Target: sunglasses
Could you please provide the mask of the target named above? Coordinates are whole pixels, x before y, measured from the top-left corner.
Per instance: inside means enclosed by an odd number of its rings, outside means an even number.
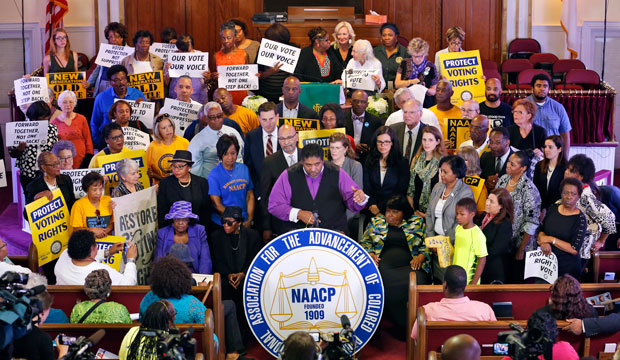
[[[222,223],[223,225],[232,226],[237,223],[237,221],[233,221],[227,220],[226,221],[222,221]]]
[[[158,123],[165,119],[167,119],[171,116],[167,113],[166,113],[159,115],[157,119],[156,118],[155,123]]]

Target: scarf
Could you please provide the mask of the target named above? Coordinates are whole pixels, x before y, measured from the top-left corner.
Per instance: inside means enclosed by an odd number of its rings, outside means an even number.
[[[433,157],[426,165],[425,153],[421,152],[419,156],[414,161],[410,181],[408,195],[413,196],[415,193],[415,176],[417,175],[423,182],[423,186],[419,201],[420,211],[422,212],[426,212],[429,201],[431,189],[431,179],[437,174],[439,162],[439,158]]]
[[[423,73],[427,65],[428,61],[425,57],[423,61],[420,65],[415,65],[414,61],[413,63],[413,58],[411,58],[412,71],[409,77],[409,80],[411,80],[419,77],[419,74]]]
[[[481,224],[480,229],[485,229],[483,228],[494,219],[495,215],[490,215],[492,214],[487,213],[483,219]]]

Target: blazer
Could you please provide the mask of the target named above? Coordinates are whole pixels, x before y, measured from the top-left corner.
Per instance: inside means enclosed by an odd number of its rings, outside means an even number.
[[[206,274],[212,274],[212,262],[210,254],[206,231],[204,226],[198,224],[188,225],[187,233],[188,232],[188,245],[190,253],[194,260],[192,263],[195,273]],[[154,260],[167,255],[171,247],[174,243],[174,229],[173,225],[169,225],[159,229],[157,233],[157,241],[154,256]]]
[[[318,115],[316,111],[315,111],[311,108],[301,103],[299,103],[298,114],[297,118],[308,119],[318,119]],[[284,106],[283,102],[279,102],[277,105],[277,110],[280,117],[283,117],[283,106]]]
[[[409,182],[410,175],[409,168],[406,159],[402,158],[394,166],[388,166],[384,179],[383,184],[381,184],[380,171],[380,162],[371,165],[367,162],[364,168],[364,192],[369,196],[368,207],[375,205],[379,208],[381,212],[385,212],[385,205],[391,196],[398,194],[405,196]]]
[[[442,225],[445,235],[450,237],[451,244],[454,244],[455,236],[455,229],[457,225],[456,220],[456,203],[461,199],[467,197],[473,198],[473,193],[470,187],[461,180],[459,179],[444,204],[442,211]],[[445,184],[441,183],[437,183],[432,190],[426,215],[426,236],[428,237],[438,235],[435,232],[435,209],[445,188]]]
[[[261,187],[260,192],[265,201],[260,201],[260,210],[262,217],[262,230],[272,230],[274,221],[280,221],[276,218],[271,216],[268,211],[268,198],[275,183],[279,176],[288,168],[288,164],[285,158],[283,151],[280,149],[275,153],[265,158],[260,175],[260,185]],[[301,160],[301,149],[297,149],[297,159]]]
[[[495,165],[496,157],[492,155],[493,154],[489,151],[483,153],[480,157],[480,165],[482,171],[480,177],[486,179],[490,176],[495,174]],[[500,177],[506,173],[506,166],[508,161],[506,160],[504,163],[500,173],[498,175]],[[509,148],[509,154],[507,158],[508,159],[514,151],[510,146]]]
[[[542,161],[536,164],[535,170],[532,179],[540,194],[541,198],[541,209],[546,209],[553,203],[561,198],[559,185],[564,178],[564,174],[566,167],[563,165],[558,164],[554,170],[547,186],[547,174],[541,172]]]
[[[161,180],[159,184],[159,189],[157,193],[157,204],[159,229],[172,223],[172,220],[165,220],[165,216],[169,211],[174,202],[184,200],[192,203],[192,211],[199,216],[198,223],[202,225],[206,228],[210,225],[211,205],[209,194],[209,187],[207,179],[190,173],[191,183],[188,188],[190,192],[189,198],[184,197],[185,188],[181,187],[177,178],[173,174]]]
[[[481,230],[485,236],[488,254],[486,264],[483,271],[481,283],[488,284],[494,280],[498,280],[505,284],[506,280],[505,271],[509,263],[510,246],[511,238],[505,234],[512,234],[512,224],[508,219],[504,219],[498,224],[491,221]]]
[[[250,131],[246,134],[245,141],[243,161],[248,167],[250,172],[250,176],[254,185],[257,200],[261,196],[260,175],[265,157],[264,158],[265,145],[263,141],[263,130],[261,125],[259,127]],[[277,147],[273,149],[274,153],[281,148],[280,147],[277,137],[273,140]]]
[[[331,82],[340,79],[343,68],[340,61],[335,57],[335,53],[327,51],[326,56],[329,57],[330,63],[330,72],[328,77],[322,77],[318,63],[313,53],[313,48],[310,46],[302,49],[293,75],[297,76],[301,82]]]
[[[401,149],[406,142],[405,136],[407,132],[406,129],[406,125],[404,122],[401,122],[390,125],[389,126],[396,132],[396,136],[399,141]],[[409,163],[410,167],[413,161],[414,157],[422,142],[422,130],[426,125],[420,121],[420,124],[417,135],[415,140],[415,144],[413,148],[411,158]]]
[[[362,132],[360,138],[360,143],[366,144],[370,146],[374,132],[383,125],[383,121],[378,117],[366,111],[364,117],[364,123],[362,127]],[[352,109],[348,109],[345,113],[345,126],[346,134],[354,138],[354,129],[353,122],[351,114]]]
[[[612,333],[620,331],[620,313],[613,313],[606,316],[602,316],[597,318],[589,318],[583,319],[583,325],[585,329],[585,336],[589,337],[597,335],[601,333]]]
[[[73,205],[76,200],[73,187],[73,183],[71,179],[68,175],[60,174],[56,179],[57,186],[59,187],[66,203],[68,211],[71,211]],[[49,189],[42,175],[40,175],[33,180],[26,188],[25,194],[26,200],[26,205],[34,201],[34,197],[39,193],[43,191],[49,190]],[[26,216],[25,208],[24,210],[24,216]]]

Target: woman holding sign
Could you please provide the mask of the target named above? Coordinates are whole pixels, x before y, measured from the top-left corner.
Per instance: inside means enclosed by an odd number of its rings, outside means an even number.
[[[371,76],[371,78],[374,83],[374,89],[369,92],[371,93],[382,92],[386,85],[383,75],[381,63],[374,55],[372,46],[368,40],[357,40],[354,44],[351,52],[352,54],[353,60],[348,62],[346,68],[341,77],[343,83],[351,88],[347,80],[348,73],[346,70],[373,70],[374,72]]]
[[[297,65],[295,71],[295,75],[303,82],[326,82],[331,83],[340,79],[342,71],[342,67],[336,58],[334,52],[327,51],[331,46],[327,31],[321,27],[316,27],[307,32],[311,45],[301,50]]]
[[[89,89],[91,86],[94,88],[93,97],[97,96],[99,93],[104,91],[111,86],[107,74],[108,67],[98,65],[91,74],[87,81],[83,81],[82,85],[85,89]],[[128,33],[127,29],[124,25],[117,22],[111,22],[104,28],[104,34],[106,39],[110,45],[125,46],[126,44]]]
[[[116,164],[116,169],[119,179],[119,183],[112,191],[110,196],[113,198],[119,197],[144,190],[144,185],[139,181],[140,175],[138,162],[129,158],[120,159]]]
[[[62,113],[50,122],[58,127],[58,136],[59,140],[68,140],[72,142],[75,147],[75,154],[72,165],[74,169],[85,167],[89,164],[83,164],[85,157],[89,162],[94,152],[93,144],[89,125],[86,119],[83,115],[73,112],[77,103],[77,98],[74,92],[70,90],[65,90],[58,96],[58,100]]]
[[[49,73],[72,72],[78,72],[78,57],[76,52],[71,51],[69,38],[67,32],[62,28],[57,28],[52,33],[52,37],[53,41],[50,44],[49,55],[46,55],[43,62],[44,76]]]
[[[539,244],[543,252],[547,255],[552,252],[556,255],[558,263],[558,276],[565,274],[569,274],[575,278],[579,278],[581,271],[581,264],[579,251],[585,238],[587,222],[585,216],[577,206],[579,200],[583,191],[583,185],[577,178],[565,178],[560,185],[561,201],[559,205],[555,204],[551,205],[548,209],[542,224],[541,230],[537,238]]]
[[[71,210],[71,225],[74,232],[78,230],[88,230],[95,234],[95,238],[102,238],[112,233],[114,229],[113,218],[113,213],[111,203],[111,196],[103,195],[104,189],[104,180],[103,176],[96,172],[90,172],[82,178],[82,189],[86,192],[86,196],[76,201]]]
[[[429,48],[429,43],[418,37],[411,40],[407,48],[408,54],[412,57],[409,59],[405,59],[401,62],[396,74],[395,83],[395,88],[408,87],[417,84],[424,86],[428,89],[426,95],[435,96],[436,87],[438,82],[438,73],[434,64],[427,59]]]
[[[124,100],[117,100],[111,107],[108,113],[108,116],[111,121],[115,121],[117,123],[122,127],[131,127],[146,133],[151,134],[151,130],[140,120],[130,120],[133,110],[130,104]]]
[[[120,63],[128,69],[128,74],[132,74],[149,72],[163,70],[163,60],[157,55],[150,53],[150,47],[154,40],[153,36],[149,30],[138,30],[133,37],[133,42],[135,49],[134,53],[124,58]]]
[[[160,180],[172,174],[170,161],[177,150],[187,150],[189,144],[188,140],[175,134],[175,123],[165,114],[161,114],[156,117],[154,124],[154,133],[155,141],[151,142],[146,151],[146,162],[148,167],[147,171],[149,178],[153,180],[154,184],[158,184]]]
[[[220,37],[222,44],[222,48],[215,55],[216,66],[239,65],[249,64],[249,56],[247,52],[237,47],[235,40],[237,33],[235,23],[229,21],[221,25],[220,30]],[[233,98],[233,103],[236,105],[241,105],[244,99],[247,95],[247,91],[229,91]],[[220,75],[216,72],[211,73],[211,79],[216,81],[219,76]]]
[[[462,47],[466,34],[460,26],[455,26],[448,29],[446,33],[446,40],[449,46],[436,52],[435,57],[435,65],[439,72],[440,77],[441,75],[441,68],[440,55],[441,53],[456,52],[460,52],[464,51]]]

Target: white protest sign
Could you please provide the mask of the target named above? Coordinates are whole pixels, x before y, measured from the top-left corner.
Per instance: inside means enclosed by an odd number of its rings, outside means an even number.
[[[557,257],[552,253],[548,255],[545,255],[542,250],[536,250],[532,251],[527,251],[525,259],[525,264],[524,279],[532,277],[538,277],[550,283],[554,283],[558,276],[558,264]]]
[[[31,77],[29,78],[21,78],[14,81],[14,86],[17,106],[21,106],[25,104],[29,104],[41,100],[49,103],[49,97],[47,79],[44,77]]]
[[[119,99],[115,99],[115,103],[120,100],[126,101],[132,108],[132,113],[129,121],[140,121],[144,123],[149,129],[152,129],[153,122],[155,109],[155,102],[148,102],[144,101],[137,103],[133,100]]]
[[[123,127],[124,139],[124,146],[132,150],[146,150],[150,143],[150,137],[148,133],[139,130],[132,127]]]
[[[43,121],[31,121],[9,122],[6,125],[6,146],[18,146],[22,141],[29,145],[39,145],[47,143],[48,129],[48,120]]]
[[[241,65],[219,66],[216,68],[219,75],[218,82],[218,88],[224,88],[229,91],[242,90],[259,90],[259,84],[257,75],[258,71],[258,64],[254,64],[250,65]]]
[[[168,72],[170,77],[175,78],[185,75],[195,78],[201,78],[203,77],[202,73],[209,70],[208,65],[208,52],[195,52],[191,53],[173,53],[168,56],[168,62],[170,65]]]
[[[378,75],[378,71],[373,70],[357,69],[345,69],[344,72],[344,79],[343,86],[346,88],[364,90],[371,91],[375,90],[376,86],[375,82],[372,78],[372,75]]]
[[[276,63],[280,62],[282,65],[281,70],[289,73],[293,73],[299,58],[300,53],[300,49],[292,46],[287,45],[263,38],[259,50],[257,60],[257,64],[273,67]]]
[[[186,129],[194,120],[198,119],[198,113],[202,105],[193,103],[185,102],[169,98],[166,98],[163,106],[159,112],[161,114],[167,113],[171,119],[175,122],[175,134],[178,136],[183,136]]]
[[[426,94],[428,90],[425,86],[419,84],[415,84],[408,87],[408,88],[415,99],[423,105],[424,101]]]
[[[6,174],[4,160],[2,160],[4,159],[0,160],[0,187],[6,187],[7,185]]]
[[[112,44],[101,43],[100,48],[95,61],[96,64],[106,67],[110,67],[113,65],[120,64],[123,58],[129,55],[134,53],[134,48],[126,46],[110,45]]]
[[[81,198],[85,196],[86,192],[82,188],[82,178],[86,175],[91,172],[96,172],[103,176],[104,172],[103,168],[92,168],[88,169],[81,169],[61,170],[61,174],[68,175],[71,179],[73,184],[73,188],[76,200]]]
[[[148,51],[160,57],[165,60],[167,59],[168,54],[174,52],[178,51],[176,44],[153,42],[150,47]]]

